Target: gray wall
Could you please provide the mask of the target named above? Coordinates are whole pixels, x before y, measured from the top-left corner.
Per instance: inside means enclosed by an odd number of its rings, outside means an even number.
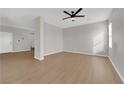
[[[110,58],[118,70],[119,72],[123,77],[124,79],[124,9],[114,9],[110,18],[110,20],[112,23],[112,48],[109,49],[109,54]]]
[[[63,44],[62,46],[63,42],[62,36],[63,38],[62,33],[62,29],[58,27],[45,23],[45,27],[44,30],[45,28],[44,37],[44,50],[45,48],[44,52],[45,50],[45,55],[53,54],[54,53],[61,52],[63,49]]]
[[[94,41],[94,39],[98,34],[103,32],[104,34],[104,51],[102,51],[99,53],[96,54],[103,55],[107,55],[107,49],[108,51],[107,47],[108,43],[107,42],[107,21],[102,21],[104,22],[101,22],[90,24],[80,26],[64,29],[63,30],[63,37],[64,47],[64,51],[76,52],[79,53],[94,54],[93,51],[94,43],[93,39]]]

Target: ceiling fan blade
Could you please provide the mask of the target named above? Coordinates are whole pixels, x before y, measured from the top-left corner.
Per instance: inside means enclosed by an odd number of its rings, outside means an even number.
[[[63,18],[63,20],[71,18],[72,17],[65,17],[67,18]]]
[[[62,11],[65,13],[71,16],[71,14],[66,11]]]
[[[85,15],[77,15],[74,17],[85,17]]]
[[[81,11],[82,9],[83,8],[79,8],[75,13],[74,15],[75,15]]]

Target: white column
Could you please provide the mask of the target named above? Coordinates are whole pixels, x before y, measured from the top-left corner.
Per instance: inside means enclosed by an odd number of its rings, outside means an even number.
[[[39,17],[36,19],[37,29],[37,30],[35,34],[35,45],[34,58],[39,60],[43,60],[44,58],[44,22],[42,18],[43,17]]]

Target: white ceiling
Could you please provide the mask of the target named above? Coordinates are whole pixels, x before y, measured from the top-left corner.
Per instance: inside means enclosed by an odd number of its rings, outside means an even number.
[[[87,24],[88,24],[101,21],[106,20],[108,19],[112,10],[111,8],[84,8],[79,14],[85,15],[85,17],[83,18],[76,18],[76,19],[73,23],[70,19],[66,20],[63,20],[61,19],[68,16],[62,12],[65,10],[69,12],[71,11],[75,11],[78,9],[76,8],[31,8],[27,9],[23,8],[19,9],[15,8],[11,9],[9,8],[7,9],[2,9],[2,11],[3,19],[2,24],[7,25],[26,28],[33,29],[35,29],[35,23],[34,21],[37,16],[42,16],[45,21],[46,22],[62,28],[66,28],[80,25]]]

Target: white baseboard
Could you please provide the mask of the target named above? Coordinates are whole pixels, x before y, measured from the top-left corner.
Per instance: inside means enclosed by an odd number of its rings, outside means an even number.
[[[1,52],[0,54],[12,53],[12,51],[8,52]]]
[[[87,55],[98,56],[105,57],[109,57],[106,55],[95,54],[91,53],[81,52],[69,51],[65,50],[62,52],[67,52],[74,53]]]
[[[30,49],[24,49],[26,50],[21,50],[11,51],[14,52],[24,52],[32,50]]]
[[[44,56],[48,56],[49,55],[59,53],[63,51],[61,49],[60,51],[56,51],[44,54]],[[44,60],[44,57],[41,58],[35,57],[34,58],[40,61]]]
[[[14,51],[4,52],[0,53],[0,54],[11,53],[23,52],[30,51],[30,49],[25,49],[27,50],[22,50]]]
[[[48,55],[59,53],[64,51],[60,50],[58,51],[51,52],[49,53],[45,53],[45,56],[49,56]]]
[[[41,58],[35,57],[34,58],[40,61],[44,60],[44,57]]]
[[[123,77],[116,66],[115,65],[111,58],[109,57],[108,57],[113,66],[117,73],[123,83],[124,83],[124,78]]]

